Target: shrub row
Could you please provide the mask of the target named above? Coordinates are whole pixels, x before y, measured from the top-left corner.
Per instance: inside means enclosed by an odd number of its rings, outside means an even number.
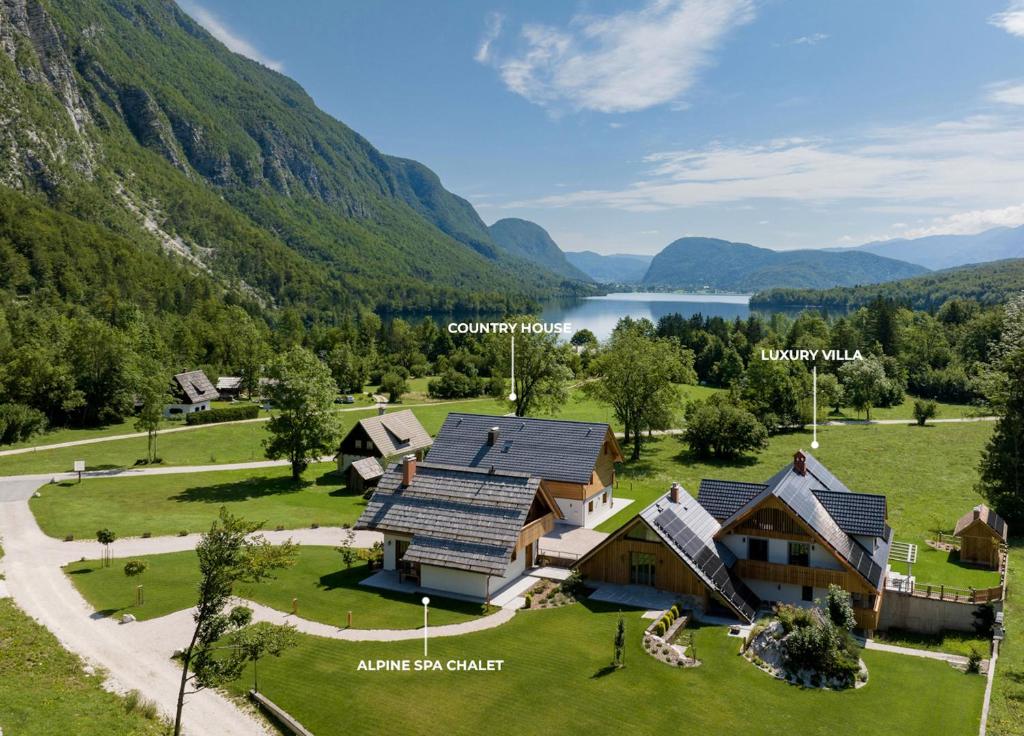
[[[256,404],[243,404],[241,405],[210,409],[206,411],[186,414],[186,424],[192,426],[257,418],[260,407]]]

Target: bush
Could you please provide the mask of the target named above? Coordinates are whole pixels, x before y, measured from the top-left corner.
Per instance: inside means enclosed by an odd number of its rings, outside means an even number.
[[[937,416],[938,412],[938,407],[936,402],[932,400],[918,399],[914,401],[913,414],[915,420],[919,426],[924,426],[928,420]]]
[[[473,398],[480,395],[484,389],[484,383],[478,376],[465,374],[453,369],[448,369],[439,376],[428,383],[428,393],[431,397],[441,399]]]
[[[982,654],[975,645],[971,645],[968,655],[967,672],[970,673],[980,673],[980,666],[983,658]]]
[[[185,423],[189,426],[193,426],[258,418],[259,406],[255,404],[243,404],[221,408],[213,408],[206,411],[190,413],[185,415]]]
[[[133,559],[126,562],[124,568],[124,574],[129,577],[133,577],[143,574],[148,568],[148,564],[145,560]]]
[[[856,622],[850,594],[835,584],[830,584],[828,590],[826,606],[831,621],[837,626],[847,631],[851,630],[856,627]]]
[[[531,608],[532,604],[532,594],[528,593],[524,597],[525,602],[523,608],[527,609]]]
[[[575,597],[583,591],[583,577],[579,570],[573,569],[570,574],[559,586],[558,590],[564,594],[571,597]]]
[[[390,403],[394,403],[399,402],[403,394],[407,393],[409,389],[406,379],[400,374],[394,371],[389,371],[381,376],[379,391],[387,395]]]
[[[849,632],[835,625],[831,619],[816,611],[807,611],[807,619],[795,615],[792,622],[793,628],[783,641],[784,666],[790,671],[808,670],[815,673],[815,677],[833,678],[848,685],[853,683],[859,670],[856,644]]]
[[[188,536],[189,533],[188,530],[182,529],[183,530],[179,530],[178,535],[179,537],[183,537]]]
[[[706,400],[691,402],[686,409],[686,427],[683,434],[683,439],[694,453],[703,458],[712,457],[731,459],[749,451],[759,451],[768,446],[768,430],[752,413],[721,396],[714,396]]]
[[[12,403],[0,404],[0,445],[11,444],[25,441],[45,430],[47,425],[46,416],[41,412],[24,404]]]
[[[662,636],[665,634],[666,628],[664,620],[659,620],[656,626],[655,630],[658,636]]]

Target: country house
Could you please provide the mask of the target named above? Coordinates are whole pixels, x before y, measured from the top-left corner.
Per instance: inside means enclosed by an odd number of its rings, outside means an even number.
[[[422,459],[426,450],[431,446],[433,440],[410,409],[385,414],[382,409],[377,416],[365,418],[356,423],[341,441],[336,458],[339,473],[348,473],[350,486],[361,486],[379,477],[383,468],[391,461],[399,460],[408,454],[413,454]],[[377,463],[362,463],[355,467],[356,462],[365,458],[375,458]]]
[[[210,380],[202,370],[196,370],[177,374],[172,378],[169,390],[172,401],[164,407],[164,416],[169,417],[209,410],[211,402],[221,397]]]

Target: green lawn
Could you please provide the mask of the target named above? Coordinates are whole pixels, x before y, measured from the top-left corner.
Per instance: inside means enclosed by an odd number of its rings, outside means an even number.
[[[900,405],[882,408],[872,408],[871,413],[871,420],[907,419],[912,422],[915,397],[906,395]],[[937,402],[938,413],[936,418],[941,419],[983,416],[992,413],[976,406],[960,404]],[[830,415],[830,418],[865,419],[866,415],[858,412],[850,407],[844,407],[840,415]]]
[[[5,734],[35,736],[157,736],[166,732],[158,721],[149,719],[137,712],[126,712],[125,699],[102,688],[103,676],[88,676],[83,672],[81,659],[65,650],[54,636],[15,606],[11,600],[0,600],[0,728]]]
[[[624,670],[607,672],[618,613],[589,603],[521,614],[496,630],[430,641],[430,659],[502,659],[502,672],[358,672],[359,660],[422,658],[420,641],[385,644],[338,642],[302,636],[301,647],[259,664],[261,690],[319,736],[400,733],[488,734],[510,736],[535,733],[603,735],[622,734],[806,734],[812,736],[896,734],[900,736],[972,736],[977,733],[984,678],[965,675],[940,662],[872,651],[863,654],[872,678],[863,689],[839,693],[800,689],[768,677],[738,656],[738,641],[719,626],[695,630],[697,653],[704,665],[684,670],[662,664],[642,652],[640,632],[644,622],[636,611],[627,613],[627,656]],[[233,686],[239,694],[252,683],[250,672]]]
[[[41,487],[40,497],[30,500],[30,506],[45,534],[60,538],[72,533],[76,539],[94,538],[97,529],[109,528],[120,537],[139,536],[148,532],[155,536],[206,530],[219,513],[221,506],[247,518],[264,522],[267,529],[308,527],[315,523],[326,527],[354,523],[366,505],[360,494],[350,494],[331,464],[317,464],[307,470],[304,481],[297,485],[291,481],[289,467],[132,477],[86,479],[79,483],[73,481]]]
[[[884,632],[875,632],[874,637],[877,641],[893,645],[966,656],[970,655],[972,648],[987,658],[990,652],[991,638],[965,632],[949,631],[934,635],[913,633],[894,629]]]
[[[1011,539],[1008,588],[1011,592],[1005,604],[1006,639],[1001,644],[993,690],[988,728],[989,736],[1024,736],[1024,605],[1021,600],[1024,590],[1024,535]]]
[[[300,617],[341,627],[346,627],[348,611],[353,613],[353,628],[411,629],[422,627],[423,608],[419,596],[383,592],[357,584],[371,574],[364,563],[345,570],[339,553],[332,547],[301,546],[295,566],[278,572],[274,579],[258,584],[238,586],[237,595],[286,612],[292,611],[292,600],[297,597]],[[142,576],[129,579],[123,573],[125,559],[115,559],[111,567],[103,568],[98,560],[72,563],[63,569],[95,610],[107,616],[130,612],[141,620],[159,617],[195,605],[199,575],[195,552],[189,551],[142,557],[150,566]],[[430,607],[430,624],[435,625],[457,623],[482,615],[483,608],[480,604],[433,598]],[[144,585],[145,604],[135,607],[135,588],[140,583]]]
[[[887,495],[889,522],[895,531],[895,539],[919,544],[919,560],[913,571],[919,582],[981,588],[998,585],[997,573],[959,565],[950,555],[927,548],[925,540],[935,528],[951,530],[957,518],[981,500],[974,490],[979,453],[994,426],[986,422],[923,427],[891,425],[828,427],[819,429],[820,449],[813,453],[853,490]],[[811,436],[808,431],[773,436],[768,449],[757,455],[726,462],[697,460],[677,437],[664,437],[651,440],[640,461],[620,467],[616,496],[636,499],[634,503],[598,527],[600,531],[613,531],[664,492],[676,480],[695,496],[702,478],[763,482],[792,459],[792,454],[799,448],[810,450]]]

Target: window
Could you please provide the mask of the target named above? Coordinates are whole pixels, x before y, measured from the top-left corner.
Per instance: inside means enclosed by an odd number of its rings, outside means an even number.
[[[638,522],[625,533],[625,538],[630,540],[656,542],[661,542],[660,537],[643,522]]]
[[[606,491],[602,496],[602,503],[607,505],[608,501],[608,494]]]
[[[760,538],[748,538],[748,558],[752,560],[761,561],[768,561],[768,540]]]
[[[792,565],[807,567],[810,565],[810,544],[801,542],[789,542],[788,549],[788,554],[789,564]]]
[[[594,503],[591,499],[588,503],[588,512],[593,512],[594,508]]]
[[[638,585],[648,585],[653,586],[655,583],[655,555],[650,553],[630,552],[630,583]]]
[[[362,447],[363,443],[361,439],[356,439],[355,442],[355,447],[358,449],[362,449]]]
[[[802,586],[802,601],[807,602],[813,602],[813,587],[809,586]]]
[[[511,557],[511,562],[515,562],[517,558],[517,554],[518,550],[514,548]]]

